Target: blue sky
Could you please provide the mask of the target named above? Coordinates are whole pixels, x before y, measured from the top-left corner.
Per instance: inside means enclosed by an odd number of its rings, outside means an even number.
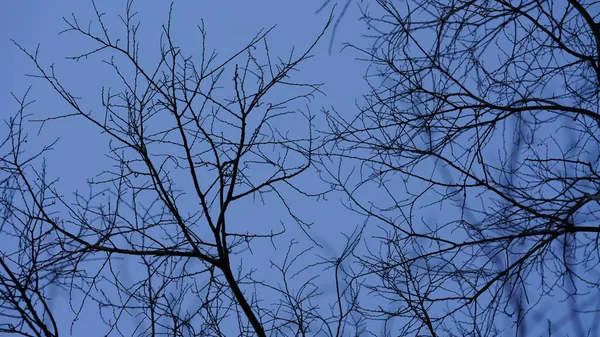
[[[4,52],[0,54],[3,78],[0,84],[0,99],[5,102],[7,115],[14,113],[18,106],[11,96],[11,92],[20,98],[31,85],[29,98],[36,101],[28,111],[36,119],[62,114],[69,111],[69,107],[54,93],[44,81],[24,76],[36,72],[31,61],[11,42],[12,38],[30,52],[39,45],[39,58],[45,67],[53,64],[59,77],[74,94],[83,98],[84,105],[91,111],[99,108],[101,87],[115,82],[107,66],[101,64],[98,57],[76,62],[64,59],[91,48],[89,42],[72,33],[57,34],[67,27],[62,18],[75,14],[80,23],[85,24],[94,17],[93,7],[89,1],[72,0],[56,2],[24,1],[5,1],[0,4],[0,47]],[[176,1],[173,10],[173,26],[176,42],[189,54],[199,53],[199,34],[196,27],[202,18],[207,32],[208,49],[215,49],[220,59],[225,59],[249,42],[260,30],[276,26],[268,38],[272,55],[287,57],[293,48],[299,51],[304,50],[317,36],[329,17],[329,9],[316,13],[320,1],[289,2],[272,0],[251,2],[197,1]],[[79,120],[69,119],[53,124],[31,123],[28,127],[29,136],[28,149],[34,150],[55,139],[59,140],[53,151],[44,157],[50,177],[59,178],[57,186],[67,200],[74,201],[73,192],[87,193],[86,182],[111,164],[103,155],[106,151],[107,141],[94,127]],[[325,83],[323,90],[326,95],[318,95],[306,105],[313,113],[318,114],[320,109],[334,106],[337,110],[352,113],[366,88],[363,77],[367,64],[356,60],[357,54],[351,50],[340,53],[343,42],[360,42],[363,26],[357,22],[358,14],[357,7],[351,7],[338,29],[331,55],[328,51],[331,33],[327,34],[314,51],[314,57],[301,66],[301,72],[295,74],[297,80]],[[311,253],[327,257],[337,256],[343,247],[344,238],[339,233],[351,231],[364,220],[346,211],[338,197],[319,201],[307,199],[292,193],[287,199],[295,209],[302,210],[303,220],[314,223],[312,235],[323,247]],[[288,229],[288,236],[277,244],[277,257],[271,249],[264,250],[262,259],[260,249],[254,249],[254,256],[242,257],[237,263],[245,264],[244,259],[248,260],[268,279],[270,271],[268,259],[281,260],[290,240],[297,236],[301,247],[308,245],[301,231],[292,224],[288,214],[278,206],[272,206],[267,199],[265,204],[248,202],[238,205],[232,217],[246,225],[248,220],[277,231],[283,222]],[[156,60],[162,24],[166,22],[169,8],[169,2],[137,2],[136,8],[141,25],[140,43],[143,53],[142,61],[151,64]],[[89,331],[90,324],[102,331],[95,308],[86,308],[75,325],[69,326],[71,320],[61,320],[61,316],[72,318],[72,314],[65,296],[57,288],[53,302],[62,329],[72,330],[72,335],[81,335]],[[117,35],[120,27],[116,15],[123,13],[124,2],[99,2],[97,7],[106,14],[107,24]],[[300,178],[299,183],[310,191],[318,191],[325,188],[314,171]],[[125,259],[118,263],[122,269],[123,281],[135,277],[136,266]],[[321,290],[327,292],[332,291],[332,286],[323,282]]]
[[[0,100],[5,103],[1,117],[12,115],[18,107],[9,93],[20,97],[32,85],[29,98],[36,101],[28,110],[34,120],[67,113],[69,108],[44,81],[24,76],[37,73],[32,63],[9,39],[14,39],[30,52],[39,45],[39,59],[47,67],[53,64],[61,80],[72,93],[83,98],[84,106],[91,111],[99,110],[101,88],[117,82],[107,66],[100,63],[98,56],[74,62],[64,58],[94,48],[88,41],[72,33],[57,34],[67,27],[62,19],[74,13],[82,25],[95,18],[90,1],[72,0],[56,1],[6,0],[0,3],[0,75]],[[196,27],[202,20],[207,31],[207,50],[215,49],[220,60],[226,59],[246,44],[261,30],[277,25],[268,38],[271,54],[286,58],[293,49],[297,53],[307,47],[320,32],[330,14],[328,9],[315,13],[322,2],[317,0],[303,1],[204,1],[178,0],[173,8],[173,28],[176,44],[182,47],[185,54],[197,55],[200,51],[199,34]],[[366,33],[364,24],[358,21],[360,12],[354,2],[338,28],[331,54],[329,50],[331,30],[314,50],[312,58],[300,66],[301,71],[294,74],[294,80],[324,83],[322,89],[325,95],[317,95],[310,101],[294,107],[303,110],[310,109],[316,116],[316,129],[326,129],[320,110],[333,108],[344,117],[354,116],[368,88],[363,78],[368,63],[357,60],[360,55],[351,49],[342,50],[343,43],[348,42],[367,47],[371,41],[362,36]],[[108,140],[89,124],[77,119],[69,119],[43,125],[33,122],[28,125],[29,139],[28,147],[32,152],[55,139],[61,139],[45,159],[50,177],[60,178],[57,185],[66,200],[74,201],[73,192],[87,193],[86,182],[113,164],[103,155],[107,150]],[[236,266],[257,268],[257,276],[267,280],[278,276],[269,261],[282,262],[290,241],[297,240],[293,248],[298,252],[311,244],[274,197],[267,197],[264,201],[247,201],[235,206],[231,221],[242,231],[247,227],[261,231],[278,230],[283,222],[289,232],[272,246],[270,242],[263,243],[234,262]],[[332,258],[341,254],[346,236],[366,220],[344,207],[350,203],[343,194],[330,194],[327,199],[309,199],[286,189],[286,199],[305,221],[314,223],[310,233],[320,246],[311,251],[309,261],[316,256]],[[160,29],[167,19],[169,1],[137,1],[136,8],[141,24],[140,40],[142,51],[142,62],[151,66],[158,58]],[[98,329],[98,335],[105,333],[103,325],[98,324],[97,310],[91,306],[85,308],[78,322],[71,327],[69,320],[63,320],[62,328],[76,336],[90,333],[90,326]],[[414,222],[421,224],[437,224],[438,218],[454,216],[457,209],[446,206],[415,210]],[[116,15],[123,13],[124,1],[98,1],[99,10],[107,13],[106,20],[111,30],[119,35],[120,24]],[[361,201],[390,205],[390,200],[376,184],[361,187]],[[317,192],[328,188],[313,169],[294,182],[311,192]],[[124,259],[116,262],[124,282],[133,282],[140,266],[135,262]],[[56,289],[55,306],[58,317],[73,318],[65,295]],[[327,294],[332,293],[331,270],[321,273],[316,268],[320,290]],[[377,222],[372,219],[363,237],[379,234]],[[387,186],[402,186],[405,178],[398,175],[387,181]],[[547,309],[541,306],[540,315],[532,314],[533,320],[541,320]],[[413,181],[407,188],[417,192],[422,186]],[[132,329],[138,323],[133,317],[128,328]],[[288,125],[290,132],[297,132],[297,125]],[[342,167],[347,175],[354,167]],[[512,321],[503,316],[508,327]],[[395,192],[402,194],[406,190],[399,188]],[[430,200],[426,197],[421,203],[425,204]],[[390,214],[398,215],[395,208]],[[192,307],[195,301],[185,304]],[[339,15],[340,7],[334,13]],[[325,294],[323,304],[328,300]]]
[[[4,101],[11,102],[10,91],[21,96],[29,86],[33,85],[31,97],[38,102],[33,108],[36,112],[51,114],[66,106],[56,96],[48,92],[45,83],[28,78],[23,75],[34,73],[31,62],[11,43],[12,38],[29,50],[34,50],[40,44],[40,58],[45,65],[54,64],[62,79],[75,86],[78,95],[99,101],[99,86],[110,82],[111,78],[102,79],[109,68],[100,66],[97,60],[84,60],[76,63],[63,59],[85,49],[89,44],[75,34],[57,34],[66,28],[62,18],[75,13],[82,23],[93,19],[93,7],[86,1],[41,2],[37,1],[6,1],[1,4],[0,43],[5,52],[1,55],[3,79],[0,96]],[[257,2],[236,2],[235,6],[225,2],[178,1],[174,7],[174,23],[175,35],[180,45],[190,54],[198,52],[199,38],[196,27],[202,19],[208,32],[208,48],[217,50],[221,58],[231,54],[250,40],[261,30],[277,25],[271,34],[271,47],[276,55],[287,55],[293,47],[300,48],[309,44],[318,34],[327,20],[328,10],[315,15],[318,1],[302,2],[261,1]],[[355,22],[358,14],[355,10],[342,22],[332,54],[327,53],[329,34],[313,53],[315,57],[305,65],[298,77],[326,83],[325,92],[328,96],[318,96],[311,105],[317,112],[320,107],[334,106],[344,109],[353,109],[354,100],[348,97],[360,98],[366,88],[362,79],[366,65],[353,59],[358,55],[351,52],[339,53],[343,43],[361,36],[361,26]],[[145,2],[137,5],[138,17],[142,22],[142,48],[148,48],[149,65],[158,52],[161,25],[167,18],[169,2]],[[66,133],[59,130],[48,130],[48,137],[57,132],[62,136],[60,151],[71,152],[65,148],[84,144],[76,139],[89,135],[83,128]],[[106,12],[114,31],[120,28],[116,15],[123,11],[124,5],[120,2],[101,2],[98,7]],[[66,176],[85,181],[89,174],[83,170],[76,170]],[[93,151],[86,151],[90,156],[86,161],[97,157]],[[55,153],[54,158],[62,161],[62,155]]]

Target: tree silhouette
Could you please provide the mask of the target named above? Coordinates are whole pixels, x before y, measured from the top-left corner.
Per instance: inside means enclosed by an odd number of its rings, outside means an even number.
[[[369,48],[353,45],[371,65],[366,77],[371,89],[359,114],[350,118],[329,110],[330,136],[327,154],[338,160],[338,169],[331,165],[329,178],[349,196],[352,208],[380,226],[380,246],[370,245],[370,253],[360,259],[365,270],[355,277],[368,280],[367,285],[381,303],[364,309],[393,328],[390,336],[495,336],[512,331],[512,335],[563,335],[568,330],[581,337],[598,331],[598,277],[600,221],[599,130],[600,30],[596,3],[583,1],[454,1],[414,0],[399,2],[382,0],[363,8],[363,20],[367,23],[372,41]],[[354,165],[358,168],[350,173],[345,168]]]
[[[281,59],[274,54],[267,40],[272,29],[263,30],[236,52],[222,59],[207,47],[207,33],[201,21],[198,29],[200,53],[190,54],[177,45],[170,11],[162,28],[156,60],[141,52],[141,28],[131,1],[127,1],[120,28],[93,1],[94,19],[84,25],[75,15],[66,19],[65,35],[81,37],[88,47],[69,60],[108,67],[118,81],[103,83],[100,102],[77,96],[56,66],[45,66],[40,52],[15,44],[34,65],[33,78],[45,83],[68,107],[68,111],[41,117],[30,112],[31,93],[14,96],[18,112],[6,119],[0,143],[0,333],[28,336],[68,335],[77,321],[93,311],[102,335],[171,336],[405,336],[592,335],[598,330],[600,181],[600,29],[596,3],[580,1],[446,1],[424,0],[361,2],[344,0],[339,19],[330,18],[312,44]],[[308,102],[323,89],[321,84],[296,80],[295,76],[333,21],[334,27],[352,4],[360,4],[370,43],[367,47],[349,44],[370,66],[365,78],[370,88],[356,114],[323,111],[328,125],[318,125]],[[69,124],[93,126],[107,151],[96,153],[111,164],[89,180],[88,193],[66,191],[46,166],[45,158],[61,143],[51,140],[38,149],[28,142],[31,122],[43,129]],[[341,195],[351,220],[361,224],[347,235],[340,254],[333,257],[315,253],[316,242],[304,217],[310,210],[294,208],[293,198],[320,200]],[[319,173],[329,188],[315,191],[300,179]],[[258,217],[239,216],[244,206],[262,210]],[[58,296],[66,296],[66,311],[54,309]],[[278,218],[292,219],[293,227]],[[334,2],[324,1],[322,11]]]
[[[308,226],[285,199],[293,193],[306,197],[320,197],[325,191],[311,195],[294,180],[312,168],[315,154],[313,116],[304,104],[320,91],[320,84],[295,81],[293,75],[309,55],[329,25],[331,18],[311,45],[282,59],[271,54],[267,38],[272,29],[259,32],[248,44],[223,61],[206,47],[206,31],[202,23],[198,28],[202,50],[199,55],[188,55],[175,44],[170,11],[160,39],[160,56],[154,65],[140,53],[139,24],[131,1],[127,2],[121,31],[111,27],[105,13],[92,1],[95,19],[82,25],[75,15],[65,19],[65,33],[85,38],[93,47],[69,58],[74,61],[93,60],[111,68],[119,82],[103,85],[100,106],[73,94],[54,66],[44,66],[39,53],[15,43],[34,65],[37,72],[31,76],[44,80],[69,107],[70,111],[41,119],[26,113],[29,97],[19,98],[20,111],[7,122],[8,135],[0,148],[4,151],[1,162],[2,182],[3,237],[16,239],[0,250],[0,305],[0,331],[28,336],[58,336],[61,324],[57,324],[50,306],[53,291],[67,294],[73,325],[86,309],[97,305],[98,323],[105,322],[104,335],[197,336],[340,335],[347,326],[347,313],[355,307],[348,287],[338,289],[332,307],[316,305],[315,298],[320,295],[316,274],[339,267],[327,260],[303,259],[311,247],[285,238],[286,226],[273,225],[272,217],[286,212],[304,232]],[[35,119],[44,129],[65,123],[87,123],[95,128],[107,146],[106,156],[113,165],[89,181],[89,195],[76,192],[68,198],[40,162],[55,143],[32,155],[27,147],[26,121]],[[237,224],[236,205],[267,199],[273,214],[266,225]],[[275,242],[289,246],[282,264],[272,263],[269,281],[257,273],[252,249],[275,249]],[[335,274],[334,284],[346,276]],[[122,261],[134,269],[124,271]]]

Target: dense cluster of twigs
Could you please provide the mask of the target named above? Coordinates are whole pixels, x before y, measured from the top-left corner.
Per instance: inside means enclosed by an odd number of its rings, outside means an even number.
[[[70,60],[95,59],[110,67],[120,82],[103,88],[99,108],[73,94],[53,66],[45,68],[38,53],[14,43],[33,64],[36,72],[70,108],[69,112],[37,121],[47,126],[73,120],[93,126],[105,141],[111,166],[89,182],[89,194],[66,197],[46,170],[43,160],[56,143],[51,142],[36,152],[27,146],[29,116],[30,94],[15,97],[20,109],[5,121],[5,135],[0,141],[0,332],[26,336],[64,336],[89,307],[95,307],[105,335],[174,336],[434,336],[563,335],[568,330],[581,337],[598,330],[600,195],[600,32],[598,4],[581,1],[493,1],[379,0],[361,9],[371,39],[369,47],[351,45],[371,65],[365,79],[371,88],[357,114],[340,114],[333,108],[324,112],[328,125],[316,126],[307,102],[322,90],[321,84],[294,81],[294,74],[307,59],[333,19],[304,51],[282,58],[272,55],[267,40],[270,30],[261,31],[238,52],[223,60],[206,48],[206,30],[200,24],[201,55],[189,55],[174,42],[170,12],[160,39],[160,58],[149,66],[140,54],[138,28],[131,0],[126,5],[121,36],[109,29],[103,12],[92,2],[96,18],[88,26],[71,17],[64,33],[75,33],[96,45]],[[350,213],[363,215],[362,225],[346,236],[341,255],[333,259],[310,254],[315,242],[300,210],[289,205],[289,195],[318,199],[325,194],[344,199]],[[306,246],[282,239],[288,227],[240,222],[236,206],[268,199],[270,209],[279,208],[305,233]],[[277,239],[286,245],[282,263],[271,262],[266,278],[251,260],[267,247],[273,256]],[[331,190],[312,193],[296,182],[299,176],[317,172]],[[61,322],[52,304],[57,293],[68,295],[69,323]],[[331,277],[329,295],[319,286],[322,277]],[[564,310],[549,313],[550,305],[562,306]],[[123,260],[133,268],[131,273],[123,272]]]
[[[360,261],[370,276],[369,290],[387,304],[372,309],[375,316],[400,327],[401,335],[497,336],[514,330],[518,336],[573,332],[580,337],[598,329],[597,299],[600,282],[598,277],[600,220],[600,113],[600,29],[597,4],[578,1],[450,1],[418,0],[404,2],[380,1],[376,10],[364,9],[364,19],[373,34],[373,48],[358,48],[372,65],[366,77],[372,89],[361,112],[350,120],[330,111],[331,139],[330,155],[339,158],[342,167],[354,164],[362,170],[353,176],[357,185],[344,184],[350,178],[333,170],[332,175],[354,202],[354,209],[381,224],[381,246]],[[361,191],[374,184],[388,196],[374,200]],[[548,303],[565,308],[550,314]]]
[[[96,15],[94,24],[81,24],[75,16],[65,20],[68,27],[63,33],[75,33],[92,41],[97,47],[69,59],[98,59],[109,66],[122,82],[116,86],[124,89],[103,88],[101,109],[91,109],[64,85],[53,67],[43,67],[38,54],[16,44],[38,69],[34,76],[45,80],[70,107],[70,112],[41,120],[42,124],[61,123],[68,119],[91,123],[108,142],[107,156],[113,165],[90,182],[90,195],[77,194],[68,200],[38,164],[51,145],[32,155],[25,150],[28,97],[19,100],[21,108],[8,122],[8,132],[2,144],[2,235],[12,243],[2,249],[0,332],[45,336],[59,336],[59,328],[49,304],[49,287],[62,288],[72,295],[70,309],[77,319],[86,305],[97,303],[101,320],[107,325],[106,334],[196,336],[298,334],[319,323],[322,329],[340,329],[341,321],[337,310],[327,317],[309,303],[316,294],[310,276],[296,294],[284,286],[291,274],[292,257],[284,261],[276,282],[265,282],[263,287],[275,294],[272,303],[255,297],[261,282],[252,276],[253,268],[242,268],[233,257],[255,246],[255,241],[269,242],[285,231],[278,227],[230,223],[235,204],[273,194],[301,227],[306,226],[287,204],[279,189],[284,188],[309,196],[294,184],[294,178],[311,167],[315,153],[311,111],[298,110],[296,102],[309,99],[321,89],[319,84],[294,82],[292,74],[308,56],[329,25],[306,50],[283,59],[270,54],[267,38],[270,30],[263,31],[232,56],[218,63],[217,54],[206,49],[206,31],[201,24],[198,29],[202,44],[202,55],[189,56],[173,42],[170,14],[163,28],[159,62],[147,68],[139,52],[138,27],[130,1],[122,18],[123,36],[110,35],[103,13],[93,3]],[[135,268],[127,279],[118,262],[127,260]],[[132,316],[142,323],[128,330],[122,321]]]

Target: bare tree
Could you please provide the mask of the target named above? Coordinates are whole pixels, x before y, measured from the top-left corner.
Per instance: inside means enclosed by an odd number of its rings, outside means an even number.
[[[361,112],[352,118],[330,111],[330,145],[326,155],[339,159],[338,166],[328,166],[331,180],[350,196],[350,207],[381,227],[380,246],[370,245],[370,253],[360,259],[365,270],[356,277],[364,280],[380,303],[362,309],[374,319],[383,319],[391,336],[432,336],[563,335],[590,336],[600,330],[598,300],[600,285],[598,276],[600,221],[600,32],[598,3],[591,1],[457,1],[411,0],[401,2],[381,0],[362,10],[374,43],[368,48],[356,47],[371,65],[366,78],[372,89]]]
[[[59,336],[59,330],[73,324],[93,305],[106,327],[102,334],[132,336],[278,336],[349,335],[359,330],[361,323],[348,315],[356,309],[357,292],[338,270],[357,240],[350,238],[344,256],[331,260],[304,257],[312,253],[308,226],[285,199],[293,192],[303,197],[320,197],[325,191],[312,194],[295,184],[296,178],[312,169],[315,154],[313,118],[307,103],[320,89],[320,84],[295,82],[292,77],[327,29],[330,19],[319,36],[303,51],[282,59],[271,55],[267,38],[270,30],[261,31],[244,47],[223,61],[206,48],[206,31],[202,23],[198,28],[202,48],[200,55],[187,55],[175,44],[170,11],[161,36],[159,61],[152,66],[140,53],[139,24],[130,0],[121,18],[122,33],[110,28],[105,15],[92,1],[96,19],[82,25],[75,15],[65,19],[67,27],[63,34],[77,34],[93,44],[93,48],[68,58],[74,61],[97,60],[111,68],[120,82],[103,86],[101,107],[77,96],[60,77],[58,68],[45,66],[39,53],[15,43],[36,67],[33,77],[42,79],[68,104],[70,112],[43,118],[25,115],[28,99],[19,100],[21,108],[16,117],[8,120],[8,136],[4,144],[0,170],[7,175],[2,182],[3,235],[15,237],[14,245],[1,247],[0,293],[1,331],[29,336]],[[90,180],[88,194],[76,192],[68,198],[40,162],[56,143],[50,144],[34,155],[27,155],[25,123],[35,119],[44,129],[65,123],[90,123],[109,146],[105,155],[113,165]],[[234,215],[237,205],[254,202],[267,201],[271,209],[278,207],[307,234],[302,242],[286,240],[286,226],[272,226],[273,220],[261,224],[243,223]],[[68,296],[73,322],[56,323],[51,308],[52,296],[49,284]],[[273,260],[268,280],[255,269],[262,267],[252,249],[272,251],[283,243],[286,252],[281,264]],[[331,275],[337,289],[329,305],[318,305],[320,275]],[[128,274],[123,268],[122,261],[133,268]]]
[[[7,136],[0,144],[0,149],[8,150],[0,159],[3,174],[0,181],[0,233],[3,243],[0,252],[0,318],[0,333],[5,334],[17,334],[25,336],[58,336],[58,329],[46,295],[48,286],[60,286],[61,280],[62,254],[48,254],[54,250],[52,234],[45,230],[41,222],[36,219],[36,214],[29,208],[31,204],[19,198],[24,197],[17,185],[19,171],[5,164],[24,154],[22,147],[28,138],[20,131],[26,117],[24,111],[27,105],[26,96],[19,101],[20,108],[17,114],[7,120]],[[21,200],[24,208],[15,207]],[[39,196],[45,193],[43,188],[38,190]],[[37,155],[23,160],[26,161],[34,160]]]

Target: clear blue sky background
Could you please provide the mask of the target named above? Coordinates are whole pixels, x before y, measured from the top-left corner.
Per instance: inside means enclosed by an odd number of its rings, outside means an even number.
[[[66,26],[62,19],[74,13],[83,25],[95,18],[91,2],[82,0],[44,1],[15,1],[0,2],[0,75],[0,99],[3,103],[2,119],[13,114],[18,106],[11,96],[11,91],[18,97],[22,96],[29,86],[33,85],[29,98],[37,101],[28,111],[35,119],[62,114],[69,111],[69,107],[51,90],[46,82],[25,76],[37,73],[32,63],[9,39],[13,39],[31,52],[40,44],[40,62],[46,66],[54,63],[58,76],[74,94],[83,98],[84,106],[91,110],[100,108],[100,88],[116,83],[107,65],[101,65],[98,57],[75,63],[64,58],[89,49],[90,43],[73,33],[58,35]],[[202,18],[208,33],[208,50],[215,49],[223,60],[244,46],[262,29],[277,26],[268,39],[272,55],[287,57],[292,48],[302,51],[315,39],[329,17],[329,9],[316,13],[321,1],[175,1],[173,19],[176,42],[188,55],[199,53],[199,34],[196,28]],[[361,99],[367,88],[362,78],[367,64],[356,60],[357,54],[349,50],[340,54],[343,42],[361,43],[364,26],[357,21],[359,14],[356,7],[352,6],[341,23],[333,45],[332,54],[328,53],[331,31],[314,51],[315,57],[302,65],[296,79],[325,83],[323,90],[327,96],[317,96],[309,105],[314,113],[333,106],[342,113],[355,114],[355,102]],[[45,158],[50,176],[61,178],[57,186],[68,200],[74,191],[87,192],[86,181],[100,172],[102,168],[112,164],[102,155],[106,152],[106,139],[99,135],[96,129],[79,119],[69,119],[45,126],[38,135],[39,124],[29,124],[29,149],[34,150],[56,138],[61,138],[55,149]],[[320,202],[290,195],[291,204],[304,215],[304,220],[315,223],[313,235],[324,248],[314,253],[329,257],[337,256],[342,248],[340,232],[350,232],[364,220],[344,210],[338,197]],[[169,1],[137,1],[135,5],[142,25],[139,41],[144,52],[142,59],[152,65],[158,56],[159,40],[161,25],[167,21]],[[286,223],[290,236],[279,243],[278,252],[284,253],[289,239],[302,234],[280,208],[247,203],[239,206],[233,220],[256,222],[273,229],[279,229],[279,221]],[[125,1],[97,1],[98,8],[107,14],[108,25],[113,32],[122,28],[115,15],[123,13]],[[73,327],[73,336],[88,335],[98,320],[95,308],[90,307]],[[57,293],[54,303],[58,319],[71,316],[66,298]],[[324,187],[313,171],[299,179],[302,185],[316,191]],[[134,269],[124,261],[123,265],[124,277]],[[62,329],[70,329],[67,323],[63,320]],[[269,268],[262,270],[268,279]],[[333,290],[324,284],[322,290]],[[266,258],[262,267],[269,267]]]
[[[86,60],[76,63],[65,60],[65,56],[70,56],[87,49],[91,44],[73,33],[57,36],[66,26],[61,18],[75,13],[81,22],[85,23],[94,18],[91,2],[71,0],[52,2],[26,1],[3,1],[0,6],[0,42],[3,79],[0,84],[0,99],[12,104],[11,91],[20,97],[30,85],[34,85],[31,97],[39,102],[29,111],[41,116],[53,115],[66,109],[65,103],[48,90],[47,84],[24,76],[35,72],[30,61],[11,43],[11,38],[32,52],[40,43],[40,58],[45,65],[54,64],[61,79],[74,88],[75,93],[96,104],[100,102],[100,88],[115,82],[114,77],[107,77],[108,67],[99,64],[98,59]],[[250,2],[238,1],[234,2],[176,1],[174,8],[174,26],[179,44],[188,54],[198,53],[199,37],[196,27],[202,18],[208,31],[208,49],[216,48],[222,60],[243,46],[260,30],[277,24],[269,39],[274,55],[287,56],[293,46],[300,50],[308,45],[318,34],[327,19],[328,10],[315,14],[320,1],[308,1],[298,2],[273,0]],[[332,54],[327,53],[329,39],[324,40],[314,52],[315,57],[304,65],[299,76],[313,81],[326,83],[324,90],[328,96],[317,97],[311,106],[315,113],[321,107],[335,106],[339,109],[353,109],[354,98],[359,99],[366,89],[362,78],[366,64],[354,60],[357,54],[351,52],[339,53],[343,42],[357,42],[363,32],[363,26],[357,22],[358,14],[355,7],[340,26]],[[141,46],[146,49],[150,65],[157,57],[161,25],[166,21],[169,1],[140,1],[135,5],[142,23]],[[46,130],[48,138],[53,134],[61,134],[60,152],[69,153],[77,148],[65,149],[71,146],[94,146],[93,142],[76,141],[89,137],[88,129],[80,129],[83,123],[77,123],[77,130]],[[125,1],[98,2],[98,7],[108,14],[110,28],[115,32],[121,28],[115,14],[122,14]],[[81,182],[89,178],[89,172],[77,169],[78,163],[73,161],[64,175]],[[82,151],[87,153],[78,162],[86,162],[98,157],[94,151]],[[63,162],[64,158],[56,152],[55,159]]]
[[[100,108],[100,88],[115,82],[107,66],[101,65],[98,58],[75,63],[64,58],[89,49],[89,43],[74,34],[57,34],[66,27],[61,17],[74,13],[83,25],[95,18],[90,1],[79,0],[45,1],[21,0],[1,0],[0,8],[0,100],[3,104],[0,120],[12,115],[18,107],[9,92],[19,97],[33,84],[29,98],[37,101],[29,110],[36,119],[68,112],[68,108],[46,83],[23,75],[36,72],[30,60],[11,43],[12,38],[32,52],[40,44],[40,62],[47,66],[53,63],[62,80],[91,109]],[[203,18],[208,35],[208,50],[215,49],[222,60],[244,46],[259,30],[277,25],[269,39],[272,54],[286,57],[293,47],[303,51],[318,34],[327,20],[329,9],[316,14],[315,10],[323,3],[319,0],[295,1],[280,0],[240,1],[206,1],[180,0],[175,2],[173,17],[176,42],[188,55],[199,52],[199,34],[196,27]],[[315,57],[302,65],[297,79],[325,83],[323,90],[327,96],[318,96],[308,105],[315,114],[322,108],[334,108],[348,117],[356,114],[355,100],[359,102],[368,89],[363,79],[367,63],[355,60],[358,54],[350,50],[339,53],[345,41],[365,46],[369,41],[361,36],[366,32],[364,24],[358,21],[359,12],[353,4],[338,28],[332,54],[328,53],[330,33],[314,51]],[[68,199],[74,190],[87,191],[86,181],[101,172],[103,165],[111,164],[102,156],[106,151],[106,142],[92,126],[80,120],[71,119],[48,125],[37,136],[38,124],[29,125],[31,151],[60,136],[60,141],[46,159],[51,177],[61,177],[58,186]],[[349,233],[364,220],[343,208],[338,195],[319,202],[290,194],[289,199],[297,210],[305,216],[304,220],[315,223],[313,235],[323,247],[316,254],[332,257],[339,254],[344,240],[340,233]],[[166,20],[170,2],[137,0],[136,6],[141,24],[140,43],[150,65],[157,59],[161,26]],[[285,252],[287,239],[297,236],[303,240],[302,234],[281,209],[259,204],[246,203],[239,206],[233,220],[274,229],[283,221],[287,224],[290,237],[282,241],[274,257],[271,249],[264,250],[262,257],[281,258],[277,254]],[[93,307],[88,309],[73,328],[73,336],[100,335],[89,331],[98,320]],[[122,14],[125,1],[98,1],[99,8],[108,14],[110,29],[121,29],[115,14]],[[302,185],[316,191],[324,187],[314,172],[310,172],[298,180]],[[57,298],[53,305],[66,310],[56,310],[59,320],[62,311],[66,318],[70,315],[64,299]],[[423,222],[437,222],[438,213],[421,211]],[[263,277],[269,277],[268,260],[264,258],[262,267]],[[376,189],[364,197],[378,198]],[[547,308],[539,316],[532,315],[533,319],[542,320]],[[125,261],[122,266],[125,271],[132,267]],[[327,291],[331,285],[324,283],[322,290]]]

